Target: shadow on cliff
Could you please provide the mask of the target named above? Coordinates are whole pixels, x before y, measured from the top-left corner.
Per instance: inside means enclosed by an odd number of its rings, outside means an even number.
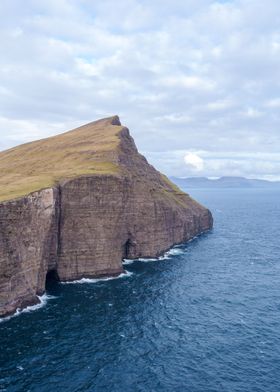
[[[51,270],[47,272],[45,284],[46,292],[50,292],[57,291],[59,287],[59,278],[56,270]]]

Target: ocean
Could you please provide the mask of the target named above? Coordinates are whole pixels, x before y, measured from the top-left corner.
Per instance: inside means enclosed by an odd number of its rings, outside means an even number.
[[[211,209],[214,217],[214,229],[190,242],[174,248],[159,260],[125,262],[126,274],[117,279],[103,280],[84,280],[70,284],[48,283],[47,294],[43,297],[41,306],[29,309],[0,323],[0,392],[54,392],[59,391],[90,392],[279,392],[280,385],[280,191],[265,189],[192,189],[191,195]]]

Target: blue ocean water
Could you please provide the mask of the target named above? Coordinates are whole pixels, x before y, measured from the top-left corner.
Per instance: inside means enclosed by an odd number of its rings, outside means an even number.
[[[0,364],[1,368],[0,391],[47,392],[65,391],[78,392],[172,392],[238,392],[280,392],[280,193],[276,191],[261,189],[219,190],[192,190],[191,194],[211,209],[215,220],[215,229],[189,243],[174,249],[165,259],[148,262],[135,262],[125,266],[131,274],[123,278],[93,283],[71,284],[49,283],[48,294],[53,297],[40,309],[22,314],[0,324]]]

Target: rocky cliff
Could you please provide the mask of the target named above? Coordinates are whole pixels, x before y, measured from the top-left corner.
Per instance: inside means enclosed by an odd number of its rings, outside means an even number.
[[[148,163],[144,157],[139,154],[127,128],[122,126],[117,116],[97,121],[61,135],[13,148],[0,154],[0,316],[12,313],[17,309],[38,302],[38,295],[44,293],[47,273],[53,270],[60,281],[79,279],[83,277],[94,277],[119,274],[123,271],[122,258],[156,257],[174,245],[188,240],[212,227],[212,217],[210,212],[181,191]]]

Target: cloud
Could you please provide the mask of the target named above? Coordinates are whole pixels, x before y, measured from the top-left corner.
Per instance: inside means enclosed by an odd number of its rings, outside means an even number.
[[[209,90],[213,89],[215,87],[215,83],[212,81],[195,76],[189,76],[179,75],[175,77],[174,76],[170,76],[163,79],[162,79],[161,83],[166,86],[174,88],[175,87],[180,88],[180,87],[188,89]]]
[[[157,161],[164,171],[170,170],[177,173],[177,176],[182,177],[196,176],[219,177],[222,175],[229,176],[245,176],[249,178],[260,178],[272,180],[280,180],[280,158],[278,153],[255,153],[247,151],[241,153],[232,151],[224,153],[211,152],[200,150],[201,151],[190,152],[183,150],[177,150],[164,153],[155,152],[151,154],[151,161],[153,165]],[[187,155],[187,162],[184,161]],[[183,161],[185,164],[181,165]],[[199,160],[197,162],[197,156]]]
[[[280,98],[274,98],[276,99],[269,100],[269,101],[265,103],[265,106],[272,108],[280,108]]]
[[[280,98],[279,94],[280,64],[279,0],[231,0],[227,1],[209,0],[153,0],[127,0],[94,2],[89,0],[45,0],[39,1],[2,0],[0,4],[2,19],[0,30],[0,44],[3,55],[0,60],[0,149],[65,130],[97,118],[118,113],[123,123],[129,126],[139,148],[156,167],[170,175],[199,174],[196,166],[184,162],[184,156],[191,152],[203,160],[199,175],[218,175],[238,173],[238,175],[275,176],[279,167],[278,160],[268,158],[279,156],[280,146]],[[255,163],[251,154],[259,158]]]
[[[188,168],[189,168],[192,170],[198,171],[202,171],[204,167],[204,162],[202,158],[198,155],[194,153],[190,152],[184,156],[184,161]]]
[[[244,115],[250,118],[257,118],[261,116],[262,116],[262,112],[256,109],[252,108],[248,108],[244,113]]]

